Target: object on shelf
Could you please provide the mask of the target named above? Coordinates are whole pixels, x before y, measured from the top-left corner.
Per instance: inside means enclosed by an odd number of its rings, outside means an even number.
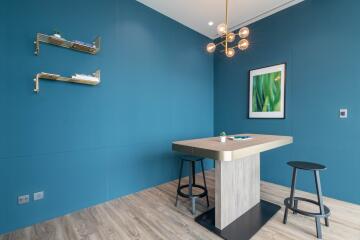
[[[55,34],[54,32],[53,36],[58,38],[62,38],[61,33],[59,31],[55,30]]]
[[[36,76],[34,80],[34,92],[39,93],[40,89],[39,88],[39,80],[41,79],[45,79],[50,80],[67,82],[83,84],[92,85],[98,85],[100,82],[100,70],[97,70],[96,72],[91,75],[78,74],[74,75],[71,77],[64,77],[60,75],[56,74],[47,73],[43,72],[36,74]]]
[[[74,44],[85,46],[90,48],[94,48],[97,47],[93,44],[87,43],[80,41],[76,40],[75,39]]]
[[[76,74],[72,76],[72,79],[80,79],[85,80],[90,82],[99,83],[99,79],[96,77],[92,75],[78,74]]]
[[[37,33],[36,39],[34,43],[35,45],[35,55],[39,55],[40,51],[40,42],[45,43],[53,45],[71,49],[95,55],[96,53],[100,51],[100,37],[98,37],[91,43],[86,43],[79,41],[70,41],[63,38],[62,38],[60,34],[56,33],[52,35],[48,35],[40,33]]]

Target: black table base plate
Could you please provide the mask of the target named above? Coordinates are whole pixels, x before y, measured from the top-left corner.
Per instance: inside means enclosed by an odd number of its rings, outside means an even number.
[[[231,240],[249,240],[258,230],[279,211],[281,207],[275,204],[262,200],[260,202],[222,230],[215,227],[215,208],[212,209],[202,214],[195,218],[195,221],[204,227],[213,232],[224,239]]]

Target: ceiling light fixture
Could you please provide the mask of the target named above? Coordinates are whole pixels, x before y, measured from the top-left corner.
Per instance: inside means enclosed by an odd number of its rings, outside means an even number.
[[[247,50],[250,44],[248,40],[246,38],[249,36],[250,32],[249,28],[245,27],[243,27],[239,30],[237,35],[236,33],[228,31],[228,1],[230,0],[226,0],[225,22],[226,23],[222,23],[217,26],[217,30],[218,34],[220,37],[218,38],[220,41],[216,43],[212,42],[207,45],[206,49],[208,53],[212,53],[215,52],[217,46],[220,45],[224,47],[223,51],[227,57],[232,58],[235,54],[235,50],[236,46],[241,51]],[[240,40],[237,44],[237,45],[232,46],[231,47],[229,43],[233,43],[236,39],[237,36],[239,36]],[[213,22],[208,22],[209,26],[213,26]]]
[[[213,26],[214,22],[213,21],[209,21],[208,24],[209,26]]]

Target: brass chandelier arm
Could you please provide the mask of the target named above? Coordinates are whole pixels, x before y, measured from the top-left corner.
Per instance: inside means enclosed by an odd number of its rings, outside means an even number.
[[[225,40],[224,40],[222,41],[221,41],[215,44],[216,46],[221,45],[225,46]]]
[[[223,40],[217,43],[215,43],[215,46],[222,45],[224,47],[226,47],[226,44],[229,48],[229,44],[226,40],[226,39]],[[232,47],[230,48],[236,47],[236,44]]]
[[[228,48],[237,48],[236,44],[233,46],[228,46]],[[222,53],[225,52],[225,49],[219,51]]]

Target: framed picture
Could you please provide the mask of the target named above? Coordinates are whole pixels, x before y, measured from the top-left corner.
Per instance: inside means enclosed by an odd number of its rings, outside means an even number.
[[[268,118],[285,119],[285,96],[286,64],[280,64],[272,66],[253,70],[250,70],[249,75],[249,118]]]

